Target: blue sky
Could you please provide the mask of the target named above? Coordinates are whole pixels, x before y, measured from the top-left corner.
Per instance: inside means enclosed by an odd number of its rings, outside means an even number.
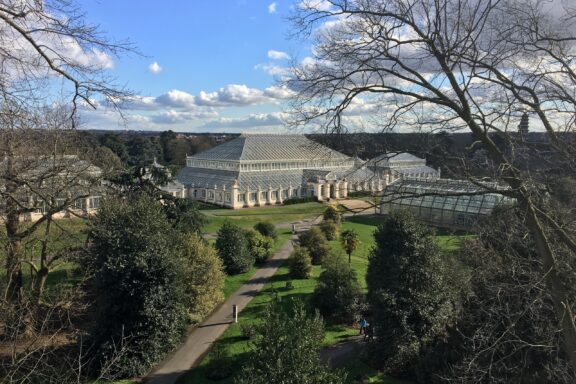
[[[291,58],[304,58],[308,50],[303,42],[289,38],[290,24],[287,19],[294,1],[218,0],[167,0],[162,2],[123,0],[80,0],[79,5],[85,10],[87,20],[100,26],[107,35],[116,40],[129,39],[144,56],[132,54],[115,59],[110,73],[138,95],[134,103],[127,103],[128,129],[138,130],[213,131],[243,131],[247,130],[274,131],[282,129],[282,111],[290,92],[277,85],[278,73],[291,64]],[[118,116],[103,108],[97,112],[86,113],[83,117],[86,128],[118,129]]]

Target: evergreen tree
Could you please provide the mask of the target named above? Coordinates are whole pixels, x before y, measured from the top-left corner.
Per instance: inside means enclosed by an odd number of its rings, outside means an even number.
[[[312,263],[311,258],[307,249],[302,247],[295,247],[290,256],[288,260],[289,266],[289,272],[291,277],[295,279],[305,279],[309,278],[312,270]]]
[[[362,301],[362,291],[357,279],[356,273],[344,259],[341,254],[332,254],[326,261],[324,265],[325,269],[319,276],[317,285],[312,296],[312,304],[319,310],[323,317],[334,322],[339,323],[351,324],[358,316]]]
[[[255,259],[249,250],[247,240],[243,229],[236,225],[228,221],[226,221],[219,230],[216,242],[216,248],[228,274],[233,275],[248,271],[254,265]]]
[[[95,346],[92,350],[100,366],[106,366],[115,357],[113,368],[116,374],[126,377],[144,374],[179,342],[185,328],[186,316],[185,300],[180,266],[176,257],[176,237],[159,204],[148,197],[141,197],[133,200],[105,201],[91,224],[90,233],[91,244],[85,263],[94,272],[93,286],[96,310],[95,328],[92,333]]]
[[[339,384],[345,383],[345,377],[339,372],[333,372],[320,362],[320,352],[324,335],[323,323],[318,314],[312,316],[307,313],[302,302],[297,301],[286,305],[274,300],[266,310],[263,321],[257,326],[258,336],[253,344],[254,348],[245,367],[241,371],[235,382],[239,384]]]
[[[277,232],[274,224],[269,222],[259,222],[254,225],[254,229],[264,236],[266,236],[272,238],[273,240],[277,240]]]
[[[326,238],[323,233],[321,229],[317,227],[313,227],[307,231],[303,232],[299,236],[299,241],[301,246],[307,249],[312,259],[312,263],[316,265],[322,264],[324,259],[328,256],[331,250],[330,246],[327,242]]]
[[[382,368],[391,373],[408,374],[427,344],[444,330],[452,311],[446,296],[446,285],[442,277],[442,259],[430,228],[418,222],[409,211],[397,211],[388,216],[383,224],[379,226],[374,235],[376,244],[370,255],[366,279],[368,287],[368,301],[373,314],[372,324],[376,338],[371,355]]]

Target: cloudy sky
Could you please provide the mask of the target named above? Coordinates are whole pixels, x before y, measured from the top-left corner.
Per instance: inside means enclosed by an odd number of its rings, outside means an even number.
[[[137,95],[124,103],[127,126],[121,125],[119,116],[106,108],[104,104],[95,112],[87,111],[82,116],[85,128],[113,129],[194,131],[203,132],[255,130],[273,132],[283,129],[282,119],[284,107],[291,93],[277,84],[277,80],[294,59],[305,57],[309,49],[302,42],[289,38],[290,26],[286,19],[295,1],[233,0],[167,0],[162,2],[127,0],[80,0],[79,5],[85,10],[87,21],[99,25],[106,34],[116,40],[129,39],[143,55],[128,55],[113,60],[109,65],[109,70],[119,84],[125,85]]]

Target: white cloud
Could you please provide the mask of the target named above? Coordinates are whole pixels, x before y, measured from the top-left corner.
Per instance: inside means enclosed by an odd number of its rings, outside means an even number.
[[[199,119],[214,118],[218,118],[218,113],[211,109],[206,111],[184,112],[172,109],[158,114],[151,117],[151,121],[156,124],[177,124],[191,121]]]
[[[277,4],[278,3],[274,2],[268,5],[268,12],[271,14],[273,14],[277,12]]]
[[[164,94],[156,97],[155,102],[161,105],[170,107],[175,108],[193,108],[195,105],[195,97],[192,95],[186,92],[178,90],[172,90]]]
[[[273,86],[269,87],[264,90],[264,94],[271,98],[276,99],[283,100],[292,98],[296,96],[295,92],[284,85],[280,85],[282,86]]]
[[[239,106],[261,104],[275,101],[269,97],[261,90],[247,87],[246,85],[231,84],[221,88],[217,91],[209,93],[202,91],[195,98],[196,105],[203,106]]]
[[[273,50],[269,50],[268,53],[267,52],[269,58],[275,60],[288,60],[291,58],[290,57],[286,52]]]
[[[151,64],[150,64],[148,68],[151,73],[156,74],[160,73],[163,69],[156,61]]]
[[[266,63],[268,64],[259,64],[255,65],[255,69],[264,71],[267,74],[271,76],[279,77],[283,79],[287,78],[291,73],[291,69],[287,67],[285,67],[270,63]]]
[[[117,101],[114,103],[124,109],[131,110],[156,110],[160,107],[155,103],[155,98],[151,97],[140,96],[136,95],[136,96],[127,97]],[[108,106],[114,105],[113,100],[109,100],[106,104]]]
[[[303,9],[301,10],[316,11],[328,11],[332,8],[332,4],[330,1],[326,0],[303,0],[298,4],[298,8]]]
[[[235,118],[229,118],[225,117],[205,123],[199,128],[206,129],[215,129],[238,130],[269,128],[277,130],[284,128],[285,113],[280,112],[271,113],[251,114],[245,117]]]

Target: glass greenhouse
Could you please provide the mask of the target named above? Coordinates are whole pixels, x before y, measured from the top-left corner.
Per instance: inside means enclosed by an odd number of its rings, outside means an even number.
[[[461,229],[468,229],[474,226],[481,217],[489,215],[496,206],[502,204],[510,204],[512,200],[500,194],[488,192],[483,188],[468,181],[444,179],[428,180],[404,178],[386,187],[381,202],[381,213],[386,214],[394,210],[407,209],[413,212],[419,220],[433,225]],[[494,189],[503,189],[495,184],[489,186]]]

